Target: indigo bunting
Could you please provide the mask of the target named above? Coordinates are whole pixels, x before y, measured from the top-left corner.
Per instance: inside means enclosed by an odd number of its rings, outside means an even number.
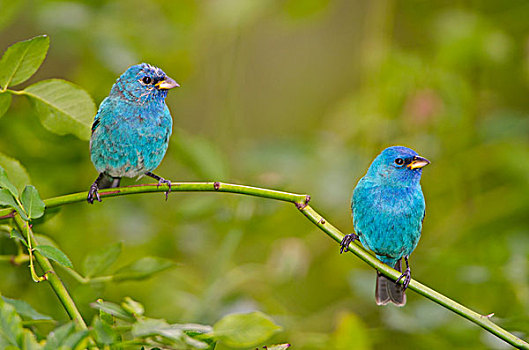
[[[140,177],[145,175],[157,179],[159,184],[166,183],[171,191],[171,182],[151,172],[161,163],[168,147],[168,142],[172,132],[172,119],[168,108],[165,102],[168,90],[179,86],[176,82],[165,74],[161,69],[148,64],[144,63],[129,67],[120,77],[112,87],[109,96],[103,100],[93,122],[90,143],[91,160],[99,173],[98,177],[89,190],[87,201],[92,204],[95,199],[101,201],[98,190],[103,188],[118,187],[121,177]]]
[[[427,159],[420,157],[414,150],[400,146],[393,146],[384,150],[375,158],[364,177],[360,179],[353,192],[352,202],[353,224],[356,232],[345,236],[341,244],[341,252],[346,251],[350,243],[357,239],[366,247],[373,251],[379,260],[402,273],[401,259],[404,258],[407,268],[395,283],[377,271],[375,297],[377,305],[384,305],[391,302],[399,306],[405,306],[406,300],[405,290],[408,286],[411,279],[411,271],[407,260],[417,245],[421,234],[422,224],[425,214],[425,202],[420,183],[422,168],[430,163]],[[404,278],[402,286],[397,283]]]

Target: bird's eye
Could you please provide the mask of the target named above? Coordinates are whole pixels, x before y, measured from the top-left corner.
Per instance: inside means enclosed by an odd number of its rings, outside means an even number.
[[[152,80],[150,77],[146,76],[142,78],[142,82],[145,84],[149,84],[153,81]]]
[[[404,164],[404,160],[402,158],[398,158],[396,159],[395,160],[395,164],[400,165]]]

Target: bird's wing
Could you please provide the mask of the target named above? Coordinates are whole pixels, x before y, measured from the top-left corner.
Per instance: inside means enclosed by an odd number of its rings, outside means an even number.
[[[104,116],[109,109],[110,100],[109,100],[107,96],[102,102],[96,115],[95,115],[91,130],[92,135],[93,135],[95,131],[100,124],[101,122],[102,116]]]

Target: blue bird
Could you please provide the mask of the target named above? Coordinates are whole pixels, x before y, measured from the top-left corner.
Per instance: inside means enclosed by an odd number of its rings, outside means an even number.
[[[172,132],[172,119],[168,108],[165,102],[168,90],[179,86],[176,82],[165,74],[161,69],[148,64],[143,63],[129,67],[120,77],[112,87],[109,96],[103,100],[93,122],[90,143],[91,159],[99,175],[95,182],[91,185],[88,195],[87,201],[92,204],[95,199],[101,201],[98,190],[103,188],[118,187],[122,177],[140,177],[146,175],[168,185],[171,191],[171,182],[151,172],[161,163],[168,147],[168,142]]]
[[[421,234],[422,224],[425,214],[425,202],[420,183],[422,168],[430,163],[427,159],[420,157],[414,150],[401,146],[394,146],[385,149],[374,159],[365,176],[361,178],[354,190],[352,200],[353,225],[356,233],[346,235],[341,243],[341,252],[346,251],[350,243],[357,239],[366,247],[373,251],[379,260],[402,273],[401,259],[404,258],[407,268],[395,283],[377,271],[377,279],[375,297],[377,305],[384,305],[391,302],[399,306],[405,305],[406,301],[405,290],[408,286],[411,279],[411,271],[407,260],[417,245]],[[402,286],[397,283],[404,278]]]

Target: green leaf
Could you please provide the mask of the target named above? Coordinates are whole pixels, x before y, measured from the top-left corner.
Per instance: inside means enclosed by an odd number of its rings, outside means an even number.
[[[17,204],[14,199],[12,193],[7,189],[4,188],[0,189],[0,206],[8,206],[14,208],[18,205]]]
[[[82,265],[85,276],[89,278],[90,277],[95,276],[103,272],[107,269],[116,261],[120,254],[122,250],[122,243],[118,241],[118,243],[110,245],[89,254],[85,258]]]
[[[62,135],[70,133],[81,139],[88,140],[90,137],[90,126],[96,111],[95,105],[90,96],[86,91],[76,85],[66,81],[57,79],[52,79],[39,82],[26,88],[24,92],[30,99],[33,104],[42,123],[46,128],[52,132]]]
[[[254,346],[259,344],[270,338],[273,334],[282,328],[277,325],[266,315],[260,312],[252,312],[244,314],[231,314],[226,316],[217,322],[213,327],[213,335],[222,342],[229,346],[238,348]]]
[[[9,86],[13,86],[21,83],[27,80],[35,73],[42,63],[48,50],[49,44],[49,37],[43,35],[24,41],[18,42],[10,46],[6,51],[0,61],[0,86],[4,89]]]
[[[6,189],[11,193],[13,197],[18,198],[18,191],[14,185],[10,182],[4,169],[0,166],[0,188]]]
[[[0,93],[0,117],[2,117],[9,108],[11,104],[12,98],[10,93],[6,92],[4,93]]]
[[[22,346],[21,348],[25,350],[40,350],[42,349],[42,345],[41,345],[37,342],[35,334],[34,334],[28,329],[23,329],[23,341]]]
[[[10,238],[19,240],[20,241],[27,247],[27,243],[26,240],[18,230],[19,229],[13,228],[12,228],[10,232]]]
[[[176,265],[172,260],[156,257],[144,257],[128,265],[123,267],[116,272],[113,279],[116,281],[133,280],[141,280],[149,277],[156,273],[170,268]]]
[[[121,319],[129,321],[134,321],[135,319],[125,310],[120,306],[114,303],[100,300],[99,300],[95,303],[91,303],[90,306],[94,308]]]
[[[140,316],[144,314],[144,308],[142,304],[136,301],[129,297],[125,297],[122,302],[121,305],[127,312],[135,316]]]
[[[0,189],[0,206],[7,206],[15,209],[21,217],[23,220],[27,221],[29,220],[22,208],[18,205],[13,197],[12,193],[8,191],[10,190],[4,189]]]
[[[26,317],[32,320],[51,320],[52,318],[46,315],[44,315],[36,311],[31,305],[24,301],[20,300],[13,299],[7,298],[2,296],[3,301],[13,306],[18,314]]]
[[[24,190],[21,196],[21,202],[27,214],[30,219],[35,219],[41,217],[44,213],[45,205],[40,197],[38,192],[36,188],[31,185],[27,185]]]
[[[9,157],[5,155],[0,152],[0,166],[9,174],[9,178],[12,184],[19,190],[23,189],[26,185],[31,183],[30,178],[25,169],[18,160]]]
[[[60,348],[65,342],[70,335],[74,333],[75,327],[73,323],[74,322],[70,322],[57,328],[49,334],[47,339],[46,344],[42,350],[56,350]]]
[[[12,196],[12,194],[6,189],[0,189],[0,206],[7,206],[12,208],[15,209],[20,216],[24,221],[28,221],[29,219],[21,207],[17,204]]]
[[[18,349],[18,345],[20,345],[23,335],[22,320],[17,314],[15,310],[14,306],[4,302],[3,299],[0,299],[0,349],[4,349],[12,345],[16,349]]]
[[[188,348],[184,344],[190,345],[193,349],[207,349],[211,346],[206,342],[193,338],[184,333],[178,326],[168,324],[165,320],[159,319],[142,318],[133,324],[131,333],[135,337],[147,337],[160,336],[172,342],[167,345],[177,345],[177,348]]]
[[[108,345],[114,343],[117,339],[117,335],[109,325],[101,320],[99,317],[95,317],[93,323],[93,328],[95,339],[99,344],[103,344]]]
[[[62,265],[70,268],[74,268],[70,260],[67,256],[67,255],[57,248],[52,246],[44,245],[39,245],[34,249],[39,252],[43,255],[48,258],[53,260]]]

